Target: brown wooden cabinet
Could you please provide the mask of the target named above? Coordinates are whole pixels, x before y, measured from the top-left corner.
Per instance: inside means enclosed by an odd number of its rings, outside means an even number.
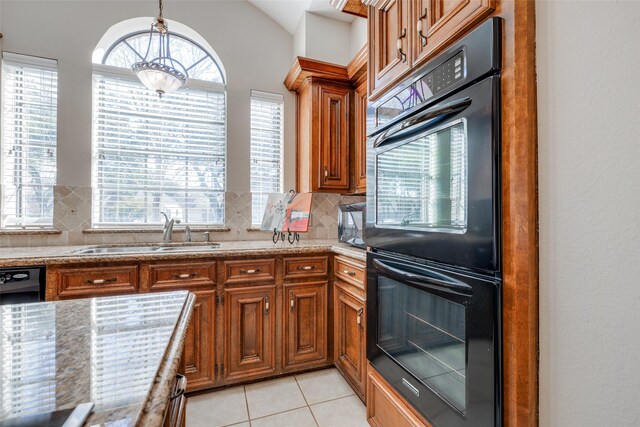
[[[415,412],[371,366],[369,366],[367,377],[367,397],[366,408],[367,420],[372,427],[432,427],[429,423]]]
[[[298,159],[297,166],[298,192],[348,192],[350,188],[349,150],[351,137],[350,124],[352,93],[350,85],[312,77],[304,81],[298,91],[297,105],[299,117],[298,122]]]
[[[366,193],[366,119],[368,102],[366,80],[355,89],[354,100],[354,167],[355,193]]]
[[[327,317],[328,307],[327,303],[328,281],[285,284],[283,290],[283,369],[288,370],[325,364],[327,360]]]
[[[273,374],[276,369],[275,351],[276,347],[275,336],[276,327],[275,284],[266,286],[253,286],[225,289],[225,317],[224,360],[223,373],[225,382],[236,382]]]
[[[411,45],[412,41],[410,19],[410,0],[380,0],[374,5],[370,7],[368,23],[369,27],[369,93],[374,94],[381,88],[386,87],[398,77],[410,69],[411,65]]]
[[[351,385],[360,397],[364,400],[365,396],[366,362],[365,331],[365,303],[364,294],[350,285],[336,281],[334,287],[334,353],[335,365]]]
[[[47,268],[47,299],[61,299],[94,297],[133,293],[137,292],[139,287],[139,271],[137,265],[85,265],[73,267]]]
[[[379,0],[369,7],[369,46],[376,46],[369,49],[369,98],[374,101],[412,70],[422,65],[490,15],[495,9],[496,0]]]
[[[354,160],[354,138],[363,141],[365,137],[366,101],[366,90],[362,89],[358,95],[359,99],[355,100],[354,88],[366,82],[367,50],[365,46],[347,66],[328,63],[298,56],[286,77],[284,84],[288,89],[297,92],[297,189],[301,192],[325,192],[340,193],[361,192],[364,186],[360,180],[364,174],[360,171],[354,171],[358,160]]]
[[[215,368],[215,346],[216,290],[201,290],[199,291],[192,291],[196,297],[192,318],[186,333],[183,354],[181,363],[183,372],[187,378],[187,392],[211,387],[216,383]]]

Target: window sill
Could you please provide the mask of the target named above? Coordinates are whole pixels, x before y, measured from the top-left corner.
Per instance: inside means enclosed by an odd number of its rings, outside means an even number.
[[[130,234],[151,233],[162,234],[163,232],[162,226],[151,228],[90,228],[81,231],[85,234]],[[230,231],[230,228],[222,227],[191,227],[191,231],[195,233],[206,232],[226,232]],[[173,233],[184,233],[185,231],[184,227],[181,226],[174,228]]]
[[[0,235],[58,235],[62,233],[62,230],[52,229],[0,229]]]

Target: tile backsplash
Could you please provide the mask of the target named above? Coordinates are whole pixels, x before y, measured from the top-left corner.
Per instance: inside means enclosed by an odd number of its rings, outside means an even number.
[[[54,186],[54,232],[48,230],[26,234],[0,232],[0,247],[100,244],[141,243],[152,243],[162,241],[162,226],[158,224],[157,228],[141,230],[101,230],[91,229],[91,205],[92,191],[90,187],[70,186]],[[205,228],[193,227],[193,241],[201,241],[205,240],[204,231],[210,231],[210,241],[248,240],[269,240],[272,236],[270,232],[263,232],[251,227],[251,204],[252,200],[250,192],[225,192],[225,223],[223,228]],[[338,205],[344,203],[353,203],[366,200],[363,196],[344,196],[337,194],[314,193],[312,199],[312,208],[309,232],[300,234],[302,239],[318,239],[337,238],[338,216]],[[179,242],[184,240],[184,227],[176,225],[172,241]]]

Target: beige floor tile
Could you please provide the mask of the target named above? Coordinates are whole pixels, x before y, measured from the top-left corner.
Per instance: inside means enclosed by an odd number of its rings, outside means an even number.
[[[361,400],[356,395],[348,397],[316,404],[311,406],[313,414],[320,427],[368,427],[369,425],[366,420],[366,412],[365,407]]]
[[[306,405],[304,398],[293,376],[279,379],[266,381],[246,386],[246,395],[251,419],[258,418],[302,407]]]
[[[199,395],[188,398],[186,412],[186,427],[214,427],[227,426],[249,420],[248,416],[244,390],[244,387],[240,386],[224,390],[206,394]]]
[[[348,396],[355,395],[353,390],[337,370],[332,368],[324,370],[312,372],[295,376],[305,397],[309,405]]]
[[[262,418],[251,420],[251,427],[317,427],[317,425],[309,408],[310,407],[304,407],[298,409]]]

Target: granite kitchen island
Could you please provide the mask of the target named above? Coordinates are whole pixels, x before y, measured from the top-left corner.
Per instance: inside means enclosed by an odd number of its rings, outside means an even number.
[[[72,408],[81,403],[93,402],[95,406],[85,426],[103,425],[122,426],[161,426],[171,401],[186,331],[194,305],[194,295],[185,291],[0,306],[0,424],[5,420],[43,412]]]

